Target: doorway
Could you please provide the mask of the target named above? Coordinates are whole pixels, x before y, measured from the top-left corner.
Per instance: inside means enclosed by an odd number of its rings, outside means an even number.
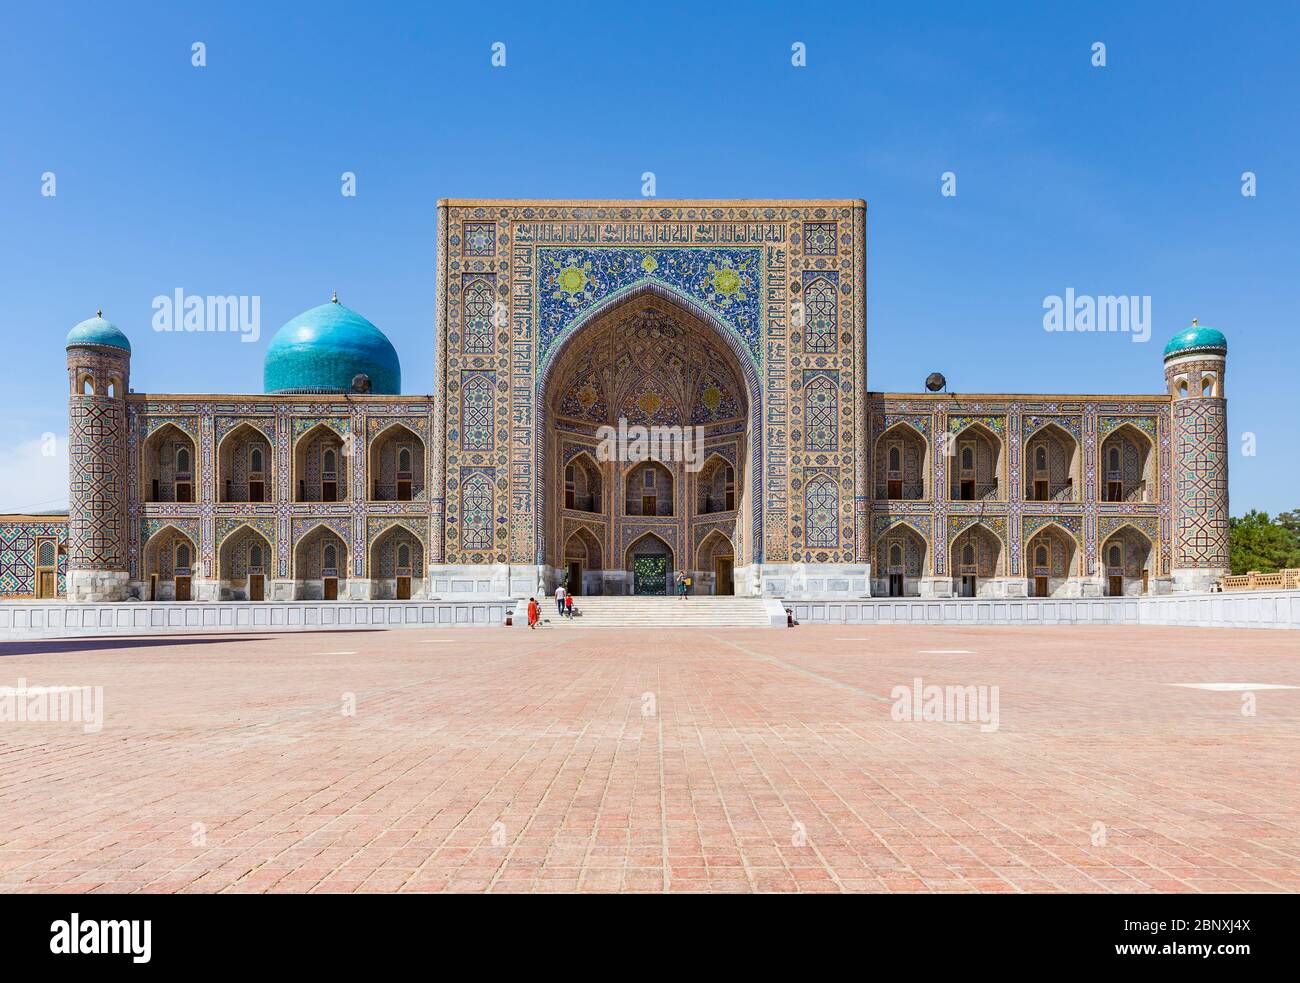
[[[411,597],[411,576],[398,576],[396,579],[396,600],[409,600]]]
[[[177,601],[191,601],[191,576],[176,576],[174,579],[174,599]]]
[[[36,588],[37,598],[49,599],[57,596],[57,556],[58,550],[56,541],[52,539],[39,539],[35,551]]]
[[[715,595],[734,595],[734,585],[733,572],[734,558],[730,556],[719,556],[714,559],[715,571]]]
[[[975,575],[962,575],[960,581],[960,596],[964,598],[972,598],[976,597],[977,587],[977,579]]]
[[[1034,588],[1033,596],[1043,598],[1048,596],[1048,578],[1044,576],[1036,576],[1033,578]]]
[[[248,599],[251,601],[260,601],[264,600],[264,574],[250,574],[248,580]]]
[[[567,593],[577,596],[581,596],[582,592],[582,567],[580,562],[572,560],[567,563],[566,586]]]
[[[338,599],[338,577],[325,577],[323,580],[323,599],[327,601],[334,601]]]
[[[633,563],[634,576],[633,591],[635,595],[665,595],[667,591],[667,557],[663,554],[640,554],[634,554]]]
[[[888,597],[900,597],[904,596],[905,582],[903,573],[889,573]]]
[[[1123,596],[1123,577],[1111,575],[1108,579],[1108,596],[1117,597]]]

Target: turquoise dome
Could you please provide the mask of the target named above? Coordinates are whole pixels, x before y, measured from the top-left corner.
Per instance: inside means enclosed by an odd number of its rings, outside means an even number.
[[[131,345],[124,333],[114,325],[102,317],[101,311],[96,316],[83,321],[71,329],[66,338],[66,347],[81,346],[96,346],[116,348],[131,353]]]
[[[304,312],[286,323],[271,340],[264,361],[264,392],[269,393],[345,393],[365,390],[354,390],[354,379],[359,375],[368,376],[371,394],[395,395],[400,393],[401,373],[398,355],[387,337],[373,324],[359,314],[334,300]]]
[[[1210,352],[1226,354],[1227,350],[1226,338],[1223,333],[1214,328],[1198,325],[1194,322],[1192,326],[1173,337],[1163,350],[1166,359],[1172,356],[1200,352]]]

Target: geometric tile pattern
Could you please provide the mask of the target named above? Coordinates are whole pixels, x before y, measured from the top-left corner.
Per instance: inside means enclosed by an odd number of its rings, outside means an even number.
[[[464,323],[463,328],[462,350],[465,354],[478,355],[492,355],[495,349],[494,297],[491,278],[477,276],[467,282],[464,289],[463,310]]]
[[[812,472],[806,485],[804,501],[806,520],[805,544],[811,549],[836,549],[839,545],[838,515],[838,484],[833,474]]]
[[[493,448],[495,433],[495,387],[492,372],[463,371],[461,389],[461,445],[464,450],[489,451]]]
[[[495,247],[496,227],[494,222],[471,222],[465,224],[463,233],[464,241],[463,255],[473,257],[489,257],[495,255]]]
[[[804,408],[805,448],[811,451],[834,451],[838,444],[838,385],[835,373],[806,373],[804,385]]]
[[[1188,398],[1174,400],[1175,426],[1175,456],[1177,461],[1176,506],[1178,551],[1177,566],[1188,568],[1226,568],[1230,565],[1227,553],[1228,507],[1226,418],[1222,399]]]
[[[838,307],[835,285],[823,275],[819,275],[805,286],[804,293],[804,351],[812,353],[835,353],[838,341]]]
[[[118,401],[100,397],[73,396],[70,403],[70,427],[68,448],[70,461],[70,518],[69,551],[71,564],[75,569],[98,570],[123,570],[124,549],[122,460],[124,431],[122,406]]]
[[[65,579],[67,564],[66,546],[68,537],[68,522],[63,519],[26,519],[0,520],[0,595],[11,597],[34,597],[36,592],[37,539],[53,538],[57,543],[56,564],[57,593],[61,596],[65,593]]]
[[[837,251],[837,226],[835,222],[804,222],[803,226],[804,254],[810,256],[834,256]]]

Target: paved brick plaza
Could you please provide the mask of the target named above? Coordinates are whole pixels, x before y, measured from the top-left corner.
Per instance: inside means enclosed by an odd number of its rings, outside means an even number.
[[[1256,716],[1242,715],[1243,693],[1168,686],[1187,681],[1300,685],[1300,639],[1291,633],[1166,628],[964,628],[804,626],[795,630],[479,630],[80,640],[0,646],[0,686],[104,686],[104,730],[63,723],[0,723],[0,891],[1294,891],[1300,888],[1300,689],[1257,690]],[[890,692],[917,677],[926,684],[999,686],[999,729],[984,733],[976,723],[894,721]],[[345,694],[355,694],[356,715],[344,715]]]

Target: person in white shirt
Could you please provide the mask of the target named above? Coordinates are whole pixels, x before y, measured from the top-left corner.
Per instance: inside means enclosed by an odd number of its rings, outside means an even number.
[[[557,603],[558,614],[562,617],[565,613],[565,602],[566,590],[562,585],[557,587],[554,596]]]

